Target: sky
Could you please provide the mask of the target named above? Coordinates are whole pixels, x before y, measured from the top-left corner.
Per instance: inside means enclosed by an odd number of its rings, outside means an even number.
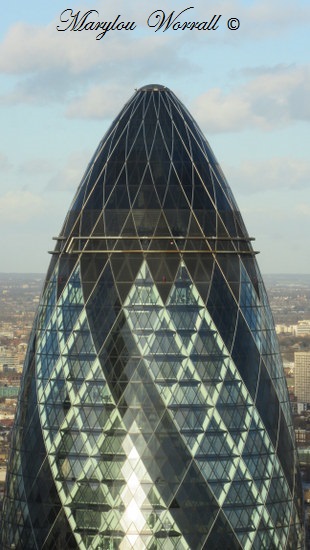
[[[167,85],[189,109],[207,138],[227,178],[242,214],[250,236],[255,237],[254,248],[260,252],[257,258],[262,273],[310,273],[309,235],[310,231],[310,22],[310,6],[308,0],[235,0],[229,1],[181,0],[73,0],[69,3],[58,0],[13,0],[1,13],[0,30],[0,272],[46,272],[50,259],[47,252],[55,247],[52,237],[59,234],[63,221],[88,162],[102,137],[124,104],[140,86],[151,83]],[[119,21],[132,24],[133,30],[111,30],[98,40],[99,31],[88,29],[72,31],[75,14],[77,23],[89,10],[93,10],[84,22],[113,22],[119,14]],[[211,21],[214,15],[221,16],[214,30],[159,28],[154,25],[172,14],[176,23]]]

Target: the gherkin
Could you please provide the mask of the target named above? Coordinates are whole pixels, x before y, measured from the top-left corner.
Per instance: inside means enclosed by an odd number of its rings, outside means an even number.
[[[139,89],[121,111],[100,144],[85,173],[59,235],[29,343],[12,440],[2,521],[1,548],[22,550],[73,549],[169,550],[304,549],[301,488],[288,395],[268,300],[249,237],[229,187],[206,140],[189,113],[169,89],[154,84]]]

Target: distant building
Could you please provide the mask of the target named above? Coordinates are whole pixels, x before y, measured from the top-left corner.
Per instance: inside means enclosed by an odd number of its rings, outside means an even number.
[[[278,324],[276,324],[275,328],[277,334],[292,334],[295,336],[305,336],[310,335],[310,320],[301,320],[303,321],[298,321],[298,323],[294,325]]]
[[[299,321],[298,323],[295,327],[295,332],[296,336],[303,336],[310,335],[310,320],[302,320],[304,321]]]
[[[300,445],[309,445],[310,443],[310,433],[308,430],[299,428],[295,430],[296,442]]]
[[[13,339],[14,335],[14,333],[12,331],[8,330],[2,330],[0,333],[0,337],[4,337],[9,339]]]
[[[295,352],[294,356],[295,360],[295,367],[294,371],[295,381],[295,394],[298,402],[305,403],[310,403],[310,352]]]
[[[3,370],[3,372],[6,372],[11,369],[15,369],[18,367],[19,363],[17,357],[13,355],[12,355],[9,350],[8,352],[1,354],[0,355],[0,370]]]
[[[295,333],[296,327],[295,325],[276,324],[275,328],[277,334],[291,334]]]

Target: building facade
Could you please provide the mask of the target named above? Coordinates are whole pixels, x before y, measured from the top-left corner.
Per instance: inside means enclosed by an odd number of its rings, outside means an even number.
[[[2,548],[26,550],[69,549],[171,550],[304,548],[301,489],[289,401],[272,316],[252,245],[228,184],[208,144],[191,115],[170,90],[162,86],[152,85],[140,88],[126,104],[99,145],[87,169],[70,208],[54,250],[28,348],[13,435],[2,521]]]
[[[310,352],[294,352],[294,370],[295,392],[295,396],[298,402],[306,404],[310,404]]]
[[[308,320],[302,320],[304,321],[299,321],[295,328],[296,337],[297,336],[309,336],[310,334],[310,321]]]

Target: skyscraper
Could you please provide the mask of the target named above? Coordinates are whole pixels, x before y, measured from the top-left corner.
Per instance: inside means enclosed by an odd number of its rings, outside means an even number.
[[[124,107],[101,142],[82,179],[56,243],[29,344],[12,441],[2,525],[2,548],[7,549],[163,549],[295,549],[304,547],[300,482],[288,396],[269,304],[250,240],[227,182],[209,146],[191,115],[169,89],[154,84],[139,89]]]
[[[298,402],[310,404],[310,352],[295,352],[294,357],[294,374],[295,390],[294,392]]]

